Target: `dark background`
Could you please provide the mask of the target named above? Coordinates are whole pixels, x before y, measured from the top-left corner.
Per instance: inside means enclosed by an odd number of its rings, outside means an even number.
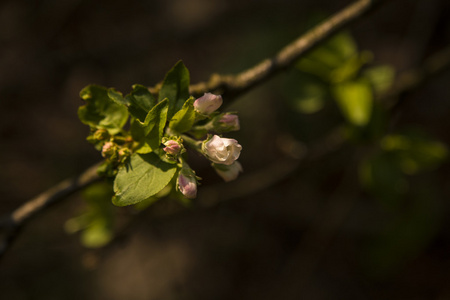
[[[360,188],[357,175],[358,149],[347,145],[313,163],[305,164],[293,174],[267,187],[261,186],[251,194],[214,205],[183,209],[175,204],[159,204],[138,216],[116,241],[106,248],[94,250],[84,248],[76,235],[66,234],[64,222],[83,211],[84,203],[80,195],[72,196],[31,221],[0,265],[0,298],[5,299],[421,299],[450,299],[450,279],[449,166],[446,162],[437,169],[408,178],[411,191],[405,195],[405,211],[412,200],[419,197],[429,210],[419,218],[404,222],[401,210],[392,211]],[[128,92],[132,84],[156,85],[179,59],[190,69],[192,83],[205,80],[213,73],[237,73],[270,56],[305,31],[313,14],[329,15],[352,1],[236,0],[107,1],[57,0],[37,1],[14,0],[0,2],[0,212],[5,214],[63,179],[78,174],[101,158],[85,139],[89,129],[77,119],[77,109],[82,103],[78,95],[83,86],[94,83]],[[450,4],[443,0],[424,1],[398,0],[386,4],[349,27],[360,49],[372,51],[377,63],[390,64],[399,72],[421,63],[425,57],[445,47],[450,41]],[[243,145],[241,160],[246,174],[257,172],[277,162],[282,155],[282,141],[286,133],[312,140],[320,138],[320,131],[315,125],[328,123],[321,115],[296,116],[298,122],[291,122],[282,88],[285,75],[281,74],[236,100],[228,109],[240,111],[242,131],[232,135]],[[449,72],[444,72],[406,96],[395,127],[418,126],[440,141],[449,144],[448,120],[450,113]],[[219,178],[209,170],[206,162],[194,158],[194,167],[203,179],[198,202],[207,204],[217,186],[224,190]]]

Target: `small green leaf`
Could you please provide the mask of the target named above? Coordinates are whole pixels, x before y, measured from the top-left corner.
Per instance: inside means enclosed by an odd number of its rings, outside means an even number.
[[[291,101],[297,111],[307,114],[311,114],[315,113],[319,111],[324,107],[327,94],[326,90],[322,85],[315,84],[312,80],[302,85],[302,90],[297,92],[300,93],[295,97]]]
[[[79,216],[68,220],[65,225],[65,229],[70,233],[81,231],[81,241],[84,246],[90,248],[97,248],[105,245],[113,238],[114,212],[114,208],[111,204],[111,198],[113,195],[113,190],[111,185],[105,182],[100,182],[84,189],[82,194],[87,204],[87,211]]]
[[[113,199],[113,204],[120,206],[124,206],[138,203],[145,200],[159,192],[171,181],[177,169],[176,165],[163,162],[155,153],[150,153],[146,154],[133,154],[128,163],[120,168],[118,173],[114,182],[114,190],[116,195]]]
[[[86,104],[78,108],[78,115],[82,123],[98,129],[106,129],[112,135],[119,133],[126,122],[128,118],[128,112],[125,106],[118,104],[109,97],[107,88],[95,85],[91,85],[84,88],[80,93],[81,98],[86,101]]]
[[[148,113],[146,117],[144,122],[137,121],[145,130],[145,135],[148,135],[149,133],[153,128],[155,126],[160,123],[165,124],[167,118],[166,117],[166,112],[168,108],[168,99],[164,99],[164,100],[160,102],[151,109]]]
[[[286,95],[286,100],[288,100],[293,112],[298,112],[304,114],[312,114],[321,110],[326,104],[330,97],[329,94],[329,84],[317,77],[307,73],[302,72],[297,69],[293,69],[289,74],[289,77],[285,81],[285,85],[282,92]]]
[[[395,74],[395,69],[388,65],[381,65],[379,66],[372,67],[366,70],[363,74],[366,78],[368,78],[376,92],[379,93],[385,92],[389,88],[390,88],[394,80]]]
[[[346,119],[352,124],[358,126],[365,126],[370,120],[373,103],[373,96],[369,81],[363,79],[352,81],[336,84],[333,88],[333,90],[337,103]]]
[[[108,221],[102,218],[98,218],[93,220],[89,226],[83,232],[81,236],[81,242],[85,247],[92,248],[98,248],[103,246],[109,243],[113,236],[112,230],[109,227]]]
[[[403,135],[387,135],[381,142],[381,147],[386,151],[396,154],[399,158],[399,163],[403,172],[407,174],[414,174],[421,171],[435,168],[447,158],[448,151],[445,145],[437,141],[435,141],[420,135],[412,133],[410,133]]]
[[[153,95],[149,91],[147,87],[141,85],[135,84],[137,85],[133,85],[133,89],[131,93],[125,97],[130,104],[128,109],[131,115],[143,122],[145,119],[148,113],[157,103],[157,102]]]
[[[177,132],[182,133],[190,130],[194,124],[196,115],[195,112],[193,104],[195,100],[192,96],[184,104],[181,110],[178,111],[172,118],[169,124],[169,128],[170,128]]]
[[[180,60],[166,75],[161,87],[159,94],[158,100],[161,101],[166,98],[170,99],[169,100],[169,105],[168,118],[171,119],[174,114],[182,107],[184,103],[189,97],[189,88],[190,78],[189,71]]]
[[[342,82],[354,79],[358,75],[359,71],[362,67],[364,65],[371,61],[373,57],[373,54],[367,51],[362,51],[362,52],[352,57],[331,72],[330,77],[331,82],[335,83]]]
[[[361,164],[360,173],[362,183],[374,194],[385,203],[391,205],[397,203],[400,198],[408,189],[407,175],[415,174],[421,171],[431,170],[436,167],[447,158],[447,148],[440,142],[434,141],[416,133],[386,135],[381,141],[381,152],[374,155]]]
[[[130,120],[130,132],[132,136],[133,140],[137,141],[141,141],[145,136],[145,131],[143,126],[141,122],[137,119],[132,117]]]
[[[137,152],[142,153],[147,153],[151,151],[154,151],[159,148],[162,138],[167,119],[168,105],[168,101],[169,100],[165,99],[159,103],[152,108],[145,119],[144,124],[137,119],[135,123],[142,128],[142,130],[135,128],[133,129],[134,135],[141,135],[140,141],[142,146],[148,150],[142,151],[142,149]]]
[[[331,38],[321,46],[312,51],[305,57],[299,60],[296,66],[299,70],[307,73],[316,75],[326,81],[330,81],[332,77],[332,71],[345,65],[347,61],[357,56],[358,53],[356,45],[351,35],[347,32],[342,32],[337,34]]]
[[[128,106],[129,104],[129,102],[123,97],[122,93],[117,91],[113,88],[109,88],[107,91],[108,95],[109,98],[115,102],[120,105]]]

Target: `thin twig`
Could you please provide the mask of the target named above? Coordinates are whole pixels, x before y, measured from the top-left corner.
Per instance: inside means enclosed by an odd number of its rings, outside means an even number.
[[[269,298],[274,295],[280,295],[282,292],[288,295],[285,299],[296,299],[303,296],[314,273],[317,269],[327,249],[356,204],[358,200],[358,195],[354,190],[337,192],[337,194],[342,194],[326,204],[325,208],[318,213],[315,221],[306,232],[302,240],[293,252],[274,285],[273,294],[268,294]],[[405,72],[401,73],[394,85],[388,92],[378,95],[378,99],[385,105],[387,111],[392,112],[397,111],[404,102],[405,94],[424,84],[431,78],[442,72],[450,67],[450,47],[448,47],[429,57],[418,67]],[[348,184],[342,184],[343,188],[354,185]],[[355,173],[355,166],[348,171]]]
[[[278,72],[285,69],[290,66],[299,58],[350,23],[360,17],[372,10],[376,5],[384,1],[382,0],[358,0],[324,21],[282,49],[272,58],[263,60],[258,64],[235,75],[225,75],[213,74],[208,82],[201,82],[190,86],[190,93],[193,95],[199,95],[205,92],[214,92],[231,97],[235,97],[260,84]]]
[[[97,164],[87,169],[79,176],[69,179],[63,181],[34,198],[26,202],[15,210],[9,215],[5,217],[1,220],[1,227],[5,230],[4,235],[4,239],[0,245],[0,259],[11,246],[24,224],[37,214],[51,205],[56,203],[64,199],[70,195],[95,182],[100,179],[99,175],[97,173],[98,164]]]
[[[236,75],[213,75],[209,81],[192,85],[189,87],[192,94],[199,94],[209,91],[216,91],[220,90],[228,95],[236,96],[263,82],[268,78],[281,70],[286,68],[291,65],[294,61],[316,46],[334,33],[373,8],[376,3],[382,2],[382,0],[358,0],[311,30],[292,43],[283,48],[274,58],[265,60],[255,66]],[[98,177],[95,173],[96,166],[90,168],[76,179],[64,181],[35,198],[30,200],[14,211],[3,223],[2,228],[8,228],[6,236],[2,245],[0,245],[0,258],[11,245],[21,227],[33,216],[37,214],[51,204],[62,200],[70,194],[79,190],[98,179]]]

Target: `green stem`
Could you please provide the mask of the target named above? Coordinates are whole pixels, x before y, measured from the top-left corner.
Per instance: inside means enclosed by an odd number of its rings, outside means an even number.
[[[184,142],[191,148],[199,152],[200,153],[202,153],[201,149],[202,141],[198,141],[186,135],[180,135]]]

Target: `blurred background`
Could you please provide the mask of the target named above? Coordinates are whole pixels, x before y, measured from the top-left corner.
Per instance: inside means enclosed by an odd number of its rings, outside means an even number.
[[[450,142],[448,119],[450,115],[450,72],[443,72],[401,97],[402,102],[391,116],[381,113],[382,125],[373,125],[375,117],[362,125],[347,113],[334,87],[338,77],[317,80],[318,65],[299,62],[295,67],[226,104],[229,111],[239,111],[242,130],[231,135],[244,147],[240,160],[244,168],[242,183],[223,184],[204,159],[193,156],[192,166],[203,179],[198,200],[187,207],[171,199],[164,199],[143,211],[128,208],[112,209],[118,217],[113,225],[119,237],[106,246],[95,249],[83,246],[79,234],[67,234],[67,221],[83,213],[87,208],[81,192],[40,214],[28,224],[0,265],[0,293],[2,299],[413,299],[450,299],[450,248],[449,195],[450,167],[446,160],[446,147]],[[274,54],[321,19],[351,3],[343,0],[254,0],[86,1],[80,0],[46,1],[4,0],[0,6],[0,213],[5,214],[62,180],[75,175],[100,160],[100,155],[85,139],[90,130],[78,120],[79,91],[88,84],[99,84],[128,93],[134,83],[152,86],[161,81],[168,70],[181,58],[189,69],[192,83],[207,80],[212,73],[237,73]],[[442,0],[416,1],[391,1],[353,24],[327,47],[333,53],[346,53],[337,66],[350,57],[358,72],[351,74],[352,82],[372,78],[367,71],[379,66],[382,79],[371,83],[389,85],[399,74],[419,65],[430,55],[447,47],[450,42],[450,2]],[[303,163],[298,161],[304,150],[345,122],[350,141]],[[326,61],[330,57],[315,51],[315,59]]]

